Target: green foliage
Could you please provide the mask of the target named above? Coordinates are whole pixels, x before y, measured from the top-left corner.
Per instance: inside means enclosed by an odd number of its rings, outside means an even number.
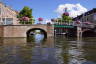
[[[32,9],[28,8],[30,7],[25,6],[20,12],[18,16],[16,17],[21,18],[25,16],[31,18],[32,18]]]
[[[68,23],[68,25],[71,21],[72,23],[72,18],[66,15],[62,15],[62,17],[61,18],[57,18],[56,21],[56,22],[61,23]]]
[[[25,6],[20,12],[17,16],[18,19],[19,17],[19,19],[23,17],[27,17],[31,19],[27,22],[23,21],[20,20],[20,23],[23,24],[33,24],[35,20],[33,18],[32,13],[32,9],[28,8],[30,7]]]
[[[18,23],[23,24],[32,24],[35,23],[31,21],[25,22],[27,21],[21,21]]]
[[[72,22],[72,18],[68,16],[64,15],[62,15],[62,22]]]
[[[62,22],[62,18],[57,18],[58,23],[59,22]]]

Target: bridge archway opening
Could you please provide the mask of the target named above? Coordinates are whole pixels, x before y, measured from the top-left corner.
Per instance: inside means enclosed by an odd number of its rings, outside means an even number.
[[[88,31],[84,31],[82,34],[83,37],[95,37],[96,35],[96,33],[92,30],[86,30]]]
[[[37,39],[36,38],[37,36],[40,40],[42,37],[42,40],[45,40],[47,37],[47,33],[44,29],[38,28],[32,28],[34,29],[29,29],[26,34],[27,34],[27,42],[29,38],[32,38],[33,38],[33,42],[35,37],[35,41],[36,40],[39,40]],[[30,40],[29,39],[29,41],[30,41]],[[32,40],[32,39],[31,39],[31,40]]]

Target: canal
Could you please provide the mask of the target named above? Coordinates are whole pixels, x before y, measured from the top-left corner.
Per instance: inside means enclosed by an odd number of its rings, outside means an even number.
[[[35,35],[33,39],[33,37],[27,38],[0,38],[0,64],[96,64],[96,38],[94,37],[78,39],[79,38],[67,38],[60,36],[58,36],[54,38],[50,37],[52,38],[43,39],[44,37],[43,35],[37,34],[39,35]]]

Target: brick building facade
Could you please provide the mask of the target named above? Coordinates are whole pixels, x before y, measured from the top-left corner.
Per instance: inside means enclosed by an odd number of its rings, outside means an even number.
[[[18,12],[14,10],[13,10],[8,6],[7,6],[4,4],[0,2],[0,25],[15,25],[19,24],[19,22],[17,16]]]

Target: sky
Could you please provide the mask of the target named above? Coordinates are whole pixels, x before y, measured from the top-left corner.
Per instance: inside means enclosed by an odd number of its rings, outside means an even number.
[[[32,8],[33,11],[32,12],[33,17],[36,19],[40,17],[45,18],[43,19],[48,19],[60,17],[62,13],[63,13],[65,8],[67,7],[68,9],[69,14],[70,12],[70,17],[76,17],[76,16],[88,11],[89,10],[94,9],[92,8],[96,8],[96,0],[2,0],[5,4],[11,7],[12,7],[12,9],[19,11],[25,6],[27,6],[31,8]]]

